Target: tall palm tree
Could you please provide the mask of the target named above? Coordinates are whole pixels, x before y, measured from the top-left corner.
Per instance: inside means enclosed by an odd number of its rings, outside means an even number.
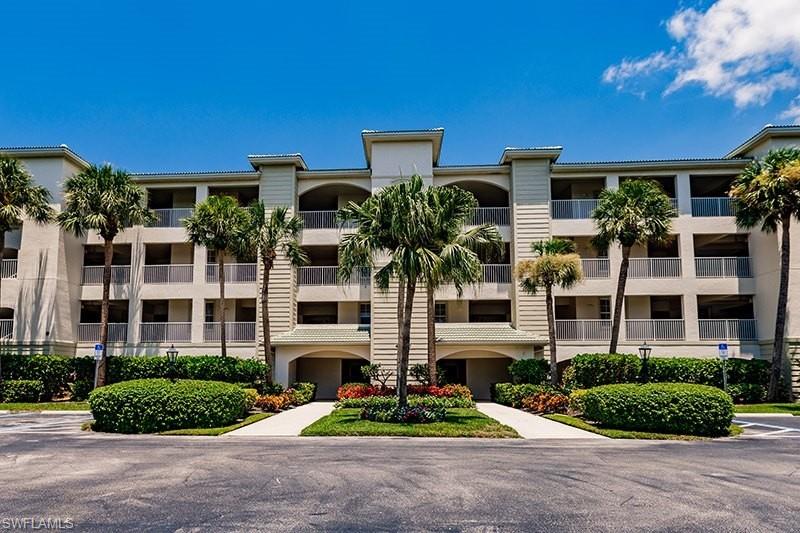
[[[433,218],[428,223],[434,231],[427,245],[431,252],[438,255],[439,259],[434,268],[423,273],[426,288],[427,326],[427,355],[429,378],[431,384],[438,384],[435,321],[435,292],[442,284],[453,284],[459,297],[462,295],[464,286],[479,283],[482,279],[483,272],[480,254],[487,256],[501,255],[503,248],[503,239],[496,225],[486,224],[465,230],[464,226],[468,221],[472,211],[478,204],[473,194],[455,186],[445,187],[431,187],[425,190],[425,198],[430,209],[429,213]]]
[[[575,245],[573,241],[563,239],[553,238],[545,241],[539,241],[532,243],[531,248],[537,257],[533,259],[521,261],[517,264],[516,273],[522,289],[531,294],[536,294],[539,288],[544,288],[545,292],[550,358],[550,371],[551,383],[555,388],[558,384],[555,321],[552,288],[556,286],[568,290],[583,279],[580,256],[575,253]]]
[[[735,179],[729,192],[733,202],[738,227],[749,229],[759,225],[764,232],[776,232],[780,226],[781,231],[780,274],[770,382],[768,393],[768,401],[777,401],[781,395],[780,384],[784,352],[784,335],[787,312],[788,291],[790,267],[790,227],[792,218],[800,219],[800,148],[781,148],[769,151],[761,160],[754,161]]]
[[[303,225],[300,217],[291,215],[286,206],[278,206],[269,211],[262,202],[255,202],[249,206],[249,219],[242,242],[250,252],[255,250],[260,258],[263,272],[260,287],[262,326],[264,338],[264,354],[266,366],[265,385],[273,382],[275,361],[272,349],[269,316],[269,288],[270,274],[279,253],[283,254],[294,267],[308,264],[308,257],[301,247],[298,238]]]
[[[597,208],[593,211],[592,216],[598,231],[593,240],[593,244],[598,250],[606,249],[613,243],[620,243],[622,255],[614,305],[614,311],[609,352],[614,354],[617,349],[631,248],[636,244],[645,245],[650,242],[658,244],[668,242],[675,212],[668,197],[658,183],[651,180],[637,179],[621,182],[618,189],[604,189],[599,196]]]
[[[126,228],[149,223],[155,220],[155,214],[146,206],[146,191],[134,182],[126,171],[114,168],[108,164],[90,166],[85,170],[67,179],[64,184],[64,208],[57,216],[57,221],[61,228],[82,238],[88,231],[96,231],[103,241],[104,261],[102,288],[100,344],[104,345],[97,372],[97,386],[104,386],[106,379],[109,309],[113,251],[113,242],[117,235]]]
[[[398,291],[397,391],[399,405],[407,406],[407,387],[411,321],[414,299],[418,284],[425,272],[433,270],[441,259],[426,246],[435,231],[428,223],[434,218],[426,201],[423,182],[420,176],[415,175],[409,180],[388,186],[359,205],[352,201],[338,212],[339,221],[354,223],[355,232],[344,236],[339,245],[339,273],[341,281],[348,282],[355,268],[374,265],[385,257],[389,258],[374,273],[374,282],[380,290],[388,291],[391,283],[396,282]]]
[[[225,254],[234,254],[242,249],[242,242],[249,219],[247,211],[241,207],[235,198],[225,195],[212,195],[202,202],[196,205],[193,214],[183,220],[187,233],[187,241],[204,247],[215,252],[218,271],[218,279],[220,294],[220,343],[222,356],[227,356],[226,333],[225,264]]]
[[[54,219],[55,212],[49,204],[51,195],[46,188],[35,184],[33,178],[24,166],[16,159],[0,154],[0,265],[2,265],[6,233],[22,225],[25,218],[40,224],[48,223]],[[0,361],[0,383],[2,383],[2,366]],[[0,275],[0,290],[2,281],[2,275]]]

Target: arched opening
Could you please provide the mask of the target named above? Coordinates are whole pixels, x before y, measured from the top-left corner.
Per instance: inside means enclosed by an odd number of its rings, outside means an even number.
[[[460,384],[468,386],[477,400],[491,400],[491,388],[493,384],[510,381],[510,376],[508,372],[508,367],[515,359],[508,355],[486,350],[477,349],[473,350],[468,349],[446,355],[438,360],[438,365],[444,373],[446,382]]]
[[[289,382],[311,382],[317,384],[317,392],[316,399],[327,400],[335,399],[337,390],[343,383],[358,382],[364,382],[360,367],[369,364],[369,360],[357,354],[349,352],[336,350],[324,350],[302,355],[289,362]]]
[[[509,207],[509,195],[507,191],[496,185],[480,181],[460,181],[449,184],[448,186],[456,186],[472,193],[475,197],[480,207]]]

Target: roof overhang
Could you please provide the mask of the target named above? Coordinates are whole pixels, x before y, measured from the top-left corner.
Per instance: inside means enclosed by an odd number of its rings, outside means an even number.
[[[341,345],[370,344],[370,328],[354,324],[307,325],[298,323],[292,330],[274,336],[271,343],[277,346],[286,345],[324,345],[328,344]]]
[[[546,344],[548,341],[547,337],[541,337],[513,327],[508,323],[442,323],[436,325],[436,342],[442,344],[465,345],[483,344],[496,345],[521,345],[525,346]]]
[[[295,153],[293,154],[262,154],[248,155],[248,159],[252,166],[257,170],[261,167],[266,166],[293,166],[300,170],[309,170],[301,154],[299,153]]]
[[[749,163],[751,159],[682,159],[680,160],[652,160],[630,161],[585,162],[565,163],[557,163],[551,166],[552,173],[588,172],[639,171],[653,171],[662,170],[667,171],[690,170],[741,170]]]
[[[241,181],[258,180],[260,173],[253,171],[204,171],[200,172],[169,172],[147,173],[132,173],[131,176],[135,181],[151,183],[168,182],[177,182],[212,181],[216,182],[223,181]]]
[[[546,159],[555,162],[561,154],[562,150],[562,146],[551,146],[547,147],[536,147],[524,148],[506,147],[503,152],[500,159],[499,164],[503,165],[511,163],[513,160],[536,159]]]
[[[14,147],[0,148],[0,153],[8,154],[20,159],[47,158],[64,158],[74,165],[82,169],[88,168],[91,164],[73,151],[67,145],[63,144],[59,146],[25,147]]]
[[[750,138],[724,156],[727,159],[742,157],[758,145],[771,138],[778,138],[795,137],[800,138],[800,125],[789,125],[779,126],[767,125]]]
[[[371,160],[372,144],[376,142],[431,142],[433,147],[433,165],[436,166],[439,160],[444,132],[444,128],[432,128],[434,129],[416,130],[363,130],[361,135],[367,167],[371,165]]]

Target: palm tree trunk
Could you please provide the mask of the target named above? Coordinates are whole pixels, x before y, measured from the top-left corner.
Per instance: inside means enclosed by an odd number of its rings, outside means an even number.
[[[436,335],[435,328],[435,290],[429,282],[426,288],[427,300],[427,344],[428,354],[427,359],[430,385],[437,385],[438,381],[437,370]]]
[[[784,349],[784,337],[787,309],[790,263],[790,224],[791,216],[782,216],[781,262],[778,301],[776,315],[776,324],[775,328],[770,380],[768,392],[768,401],[773,402],[779,401],[782,395],[781,383]]]
[[[397,312],[397,337],[396,373],[399,377],[400,369],[400,364],[404,347],[404,340],[402,332],[404,321],[404,313],[405,305],[404,307],[405,295],[405,282],[402,280],[398,280]]]
[[[552,290],[552,286],[548,285],[545,287],[546,297],[546,308],[548,327],[548,331],[550,358],[550,369],[551,385],[554,387],[558,387],[559,382],[558,377],[556,345],[553,299]]]
[[[403,323],[401,333],[403,340],[402,353],[398,365],[397,388],[398,400],[398,404],[401,408],[407,406],[407,381],[409,361],[410,345],[410,334],[413,304],[416,288],[416,279],[411,278],[406,282],[406,292],[404,304]]]
[[[269,283],[271,266],[266,259],[263,263],[264,272],[262,281],[261,294],[262,328],[263,332],[265,365],[267,365],[265,377],[265,386],[272,384],[274,377],[274,355],[271,346],[271,338],[268,301],[269,293]]]
[[[622,259],[620,265],[620,269],[614,305],[614,312],[612,324],[611,338],[609,350],[609,353],[616,353],[617,349],[625,291],[628,273],[629,262],[631,247],[627,246],[622,246]]]
[[[226,335],[226,319],[225,315],[226,311],[225,288],[225,273],[224,269],[225,263],[223,250],[218,250],[217,253],[218,277],[220,292],[220,332],[221,354],[223,357],[227,356]]]
[[[110,289],[112,273],[113,245],[113,240],[106,238],[104,241],[104,263],[102,287],[100,343],[103,345],[102,355],[97,368],[97,386],[101,387],[106,384],[109,318],[110,294]]]

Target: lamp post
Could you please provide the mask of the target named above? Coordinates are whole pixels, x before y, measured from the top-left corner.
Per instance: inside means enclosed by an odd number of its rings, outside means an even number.
[[[649,379],[649,373],[648,362],[652,349],[645,341],[639,348],[639,354],[642,362],[640,380],[641,378],[642,383],[647,383]]]
[[[168,358],[169,366],[169,379],[173,382],[175,382],[175,364],[178,354],[178,350],[174,347],[173,343],[166,352]]]

